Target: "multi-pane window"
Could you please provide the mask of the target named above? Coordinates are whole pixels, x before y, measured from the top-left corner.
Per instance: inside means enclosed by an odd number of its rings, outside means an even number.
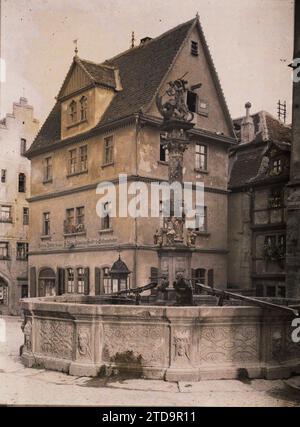
[[[18,177],[18,191],[24,193],[26,192],[26,177],[24,173],[20,173]]]
[[[67,275],[66,273],[67,279],[67,292],[70,293],[74,293],[75,291],[75,280],[74,269],[72,268],[67,268]]]
[[[113,162],[113,136],[108,136],[110,137],[104,138],[104,164],[108,164]]]
[[[48,182],[52,180],[52,157],[48,157],[44,159],[44,182]]]
[[[27,207],[23,207],[23,225],[28,225],[29,223],[29,208]]]
[[[68,209],[66,211],[66,217],[64,231],[67,234],[75,233],[84,232],[85,228],[84,224],[85,218],[84,207],[76,207],[78,208],[74,208]]]
[[[77,269],[77,292],[82,294],[84,293],[85,283],[85,279],[84,268],[81,268],[81,267]]]
[[[191,91],[188,91],[187,94],[187,104],[189,111],[196,113],[197,111],[197,102],[198,98],[196,93]]]
[[[191,41],[191,54],[195,56],[198,56],[198,43],[195,41]]]
[[[101,219],[101,229],[104,230],[110,229],[111,227],[110,210],[110,206],[111,208],[110,202],[107,202],[103,204],[103,215]]]
[[[207,208],[205,205],[204,207],[198,206],[200,207],[196,207],[196,213],[195,220],[196,224],[195,231],[200,232],[207,232]]]
[[[69,151],[69,174],[73,174],[77,172],[77,150],[75,149],[73,149]]]
[[[69,159],[68,174],[70,175],[82,172],[87,171],[88,167],[88,159],[87,146],[85,145],[80,147],[78,148],[80,149],[73,149],[69,151]]]
[[[9,243],[7,242],[0,242],[0,259],[2,260],[9,259]]]
[[[77,120],[77,104],[75,100],[74,100],[70,103],[69,108],[69,112],[70,122],[71,124],[76,122]]]
[[[87,118],[87,99],[84,95],[80,100],[80,120],[86,120]]]
[[[84,227],[84,211],[84,207],[77,207],[76,210],[76,223],[78,231],[80,231],[80,227],[83,231]]]
[[[43,212],[43,235],[45,236],[49,236],[50,234],[50,214],[49,212],[45,212],[44,214]]]
[[[27,144],[26,139],[22,138],[21,137],[20,146],[20,153],[23,157],[26,151],[26,146]]]
[[[1,169],[1,183],[5,183],[6,181],[6,169]]]
[[[273,160],[270,173],[272,174],[270,175],[277,175],[281,174],[282,170],[282,159],[280,158]]]
[[[88,159],[87,152],[87,147],[86,145],[84,146],[79,147],[79,171],[86,171],[88,167],[88,162],[87,164]]]
[[[12,222],[11,207],[12,206],[8,206],[2,205],[0,207],[0,222]]]
[[[195,149],[196,150],[195,155],[195,167],[197,170],[201,170],[206,171],[207,169],[207,146],[203,144],[196,144]]]
[[[102,269],[103,284],[104,290],[104,291],[106,294],[111,293],[111,285],[110,272],[108,267],[106,267]]]
[[[281,188],[274,187],[272,188],[271,188],[270,192],[269,201],[268,199],[269,208],[278,208],[283,207],[283,189]]]
[[[16,247],[17,252],[16,256],[17,260],[23,260],[23,261],[27,260],[28,256],[28,243],[21,242],[17,242],[17,249]]]

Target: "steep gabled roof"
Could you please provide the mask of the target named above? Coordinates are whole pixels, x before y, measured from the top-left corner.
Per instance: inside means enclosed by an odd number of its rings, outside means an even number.
[[[99,122],[93,130],[99,129],[104,126],[115,121],[142,111],[146,111],[154,100],[156,94],[175,61],[188,36],[196,25],[203,44],[204,50],[223,110],[232,136],[234,136],[231,119],[216,71],[198,19],[195,18],[174,28],[155,38],[143,44],[128,50],[100,64],[96,64],[76,57],[76,62],[89,76],[92,83],[99,84],[104,84],[114,89],[116,88],[115,75],[115,68],[119,72],[122,89],[116,93],[109,106]],[[60,140],[60,110],[59,100],[46,120],[30,149],[27,153],[29,157],[38,149],[52,145]],[[65,84],[72,70],[72,65],[60,90],[58,98],[62,93]]]

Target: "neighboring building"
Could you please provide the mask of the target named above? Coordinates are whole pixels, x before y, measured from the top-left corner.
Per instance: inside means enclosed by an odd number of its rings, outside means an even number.
[[[39,123],[34,117],[33,107],[28,104],[27,99],[21,97],[19,102],[13,104],[13,112],[0,121],[0,171],[1,175],[0,180],[0,313],[18,313],[19,299],[28,295],[28,283],[27,264],[29,217],[29,207],[26,199],[30,193],[30,161],[24,156],[26,151],[30,146],[38,131]]]
[[[189,88],[187,100],[190,110],[195,112],[195,127],[190,132],[190,146],[184,156],[184,181],[205,181],[205,225],[199,229],[191,261],[191,267],[198,278],[217,287],[227,287],[227,218],[228,146],[236,142],[231,120],[215,69],[198,19],[196,18],[173,29],[154,39],[144,38],[139,45],[101,64],[97,64],[75,56],[57,98],[56,103],[27,154],[32,163],[32,179],[30,204],[31,216],[36,219],[30,223],[31,234],[29,260],[31,296],[58,294],[66,292],[97,294],[130,286],[146,285],[161,265],[157,246],[153,242],[153,236],[160,225],[160,218],[112,218],[108,216],[101,220],[95,212],[100,195],[95,193],[98,182],[109,181],[117,182],[120,173],[127,173],[129,182],[136,180],[143,181],[149,188],[151,181],[168,181],[168,155],[160,145],[161,136],[158,126],[163,122],[155,103],[156,93],[163,94],[168,82],[186,74]],[[126,277],[121,280],[111,280],[111,268],[118,256],[120,250],[123,263],[121,269]],[[179,252],[177,264],[181,264]]]
[[[229,228],[228,287],[245,290],[258,296],[286,296],[285,275],[286,210],[287,191],[285,187],[289,179],[291,140],[291,127],[284,124],[265,111],[250,115],[251,103],[246,103],[246,117],[234,120],[234,126],[240,143],[230,150],[230,175],[229,188],[231,192],[229,198]]]

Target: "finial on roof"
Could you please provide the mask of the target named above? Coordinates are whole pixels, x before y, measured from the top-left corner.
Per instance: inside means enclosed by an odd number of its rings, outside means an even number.
[[[77,42],[78,44],[78,39],[74,39],[76,40],[73,40],[73,42],[75,45],[75,50],[74,48],[75,56],[78,56],[78,47]]]
[[[199,15],[198,10],[196,14],[196,19],[199,19]]]
[[[250,110],[251,106],[252,106],[250,102],[248,102],[245,104],[246,112],[246,113],[247,118],[250,114]]]
[[[132,31],[131,40],[131,48],[134,48],[135,44],[135,35],[134,31]]]

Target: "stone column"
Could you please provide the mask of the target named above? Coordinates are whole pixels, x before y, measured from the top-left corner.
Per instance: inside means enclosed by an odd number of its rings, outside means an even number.
[[[300,82],[293,81],[293,102],[292,125],[292,143],[291,158],[290,181],[288,185],[287,214],[287,235],[286,242],[287,246],[286,259],[286,275],[287,297],[292,298],[300,298]],[[294,48],[294,58],[300,58],[300,0],[295,1],[295,25]]]

